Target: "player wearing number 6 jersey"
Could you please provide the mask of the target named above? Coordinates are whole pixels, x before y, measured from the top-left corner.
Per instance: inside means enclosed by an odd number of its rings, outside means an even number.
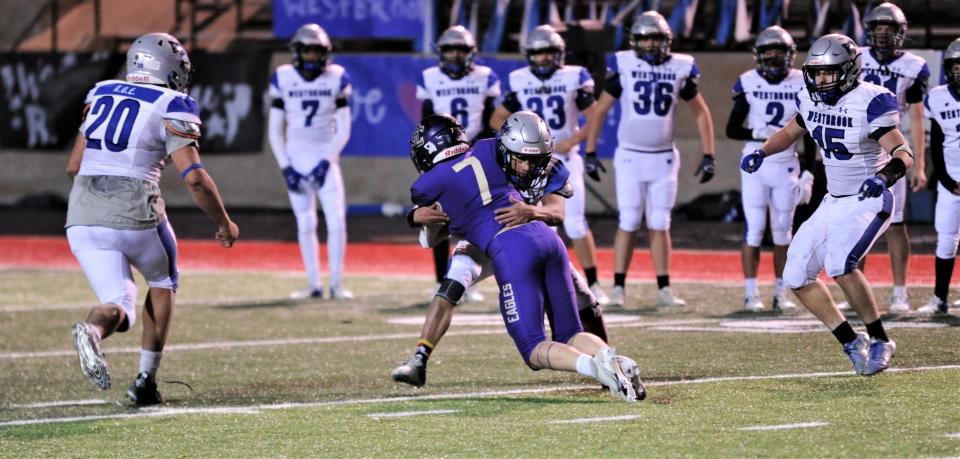
[[[349,101],[352,91],[349,76],[343,67],[329,62],[331,43],[325,31],[316,24],[307,24],[299,28],[289,45],[294,54],[293,64],[280,65],[271,77],[269,91],[272,101],[269,118],[269,142],[285,180],[292,209],[296,217],[299,245],[308,280],[307,288],[292,293],[291,297],[297,299],[323,297],[317,235],[318,220],[316,204],[319,199],[326,225],[330,283],[329,297],[333,299],[350,299],[354,295],[342,285],[343,268],[347,239],[344,188],[338,159],[350,136],[351,120]]]
[[[597,279],[595,238],[588,226],[585,215],[586,195],[584,180],[584,159],[579,155],[580,144],[586,137],[595,114],[594,80],[583,66],[564,65],[565,41],[550,25],[540,25],[530,32],[524,49],[529,65],[511,72],[508,79],[502,104],[495,111],[491,119],[491,127],[499,127],[509,114],[522,110],[529,110],[538,114],[550,129],[555,141],[555,157],[561,160],[570,172],[570,182],[573,188],[573,196],[564,201],[565,213],[563,221],[564,230],[571,241],[593,294],[601,304],[606,304],[608,300]],[[588,151],[585,156],[592,167],[591,177],[599,181],[598,168],[602,168],[594,151]],[[581,129],[579,123],[580,114],[588,119],[588,127]]]
[[[597,116],[587,142],[587,151],[594,151],[605,116],[616,100],[620,99],[621,115],[617,136],[618,144],[614,159],[619,224],[614,243],[615,259],[614,288],[610,296],[610,304],[624,305],[626,275],[632,256],[636,233],[644,219],[649,230],[651,251],[658,284],[657,306],[683,306],[686,302],[674,296],[669,286],[669,266],[671,243],[669,234],[671,213],[676,200],[680,156],[674,144],[674,111],[678,98],[688,102],[696,121],[703,148],[703,156],[696,173],[701,176],[701,184],[709,181],[715,174],[713,122],[709,109],[698,90],[699,71],[692,56],[670,53],[672,33],[665,19],[655,11],[648,11],[637,17],[630,30],[631,50],[616,52],[613,73],[607,76],[605,88],[598,101]]]
[[[808,132],[823,150],[828,193],[812,216],[802,224],[789,246],[783,280],[796,294],[805,307],[826,325],[842,345],[857,374],[871,375],[886,369],[896,349],[894,342],[887,337],[878,313],[873,292],[857,264],[883,231],[889,226],[895,198],[888,188],[901,178],[913,163],[912,153],[898,127],[899,115],[895,96],[885,88],[858,80],[860,69],[860,54],[854,42],[844,35],[832,34],[818,39],[808,52],[803,69],[806,90],[797,94],[797,115],[783,128],[774,133],[759,149],[743,158],[740,168],[749,173],[757,172],[767,155],[782,152]],[[847,299],[866,325],[867,333],[856,333],[837,308],[826,285],[818,276],[822,269],[841,286]]]
[[[462,125],[470,142],[482,138],[491,137],[494,131],[487,128],[494,106],[495,99],[501,95],[499,76],[489,67],[475,64],[477,50],[475,38],[468,29],[459,24],[446,29],[437,39],[438,65],[423,70],[415,96],[422,101],[421,118],[437,113],[450,114]],[[444,280],[450,256],[449,243],[443,242],[434,247],[434,265],[438,289]],[[469,302],[483,301],[483,296],[474,288],[469,286],[464,296]]]
[[[85,117],[68,162],[67,173],[73,179],[66,224],[69,244],[101,304],[90,311],[85,321],[73,325],[73,337],[82,371],[89,381],[103,391],[112,386],[109,368],[101,349],[101,341],[113,333],[128,331],[136,321],[137,286],[132,276],[131,265],[143,275],[149,288],[144,307],[139,372],[126,394],[137,406],[163,403],[156,377],[172,318],[178,279],[176,238],[167,219],[159,185],[162,170],[168,161],[173,163],[197,204],[218,227],[215,237],[224,247],[231,247],[238,235],[237,226],[230,220],[214,183],[200,162],[197,140],[200,136],[200,113],[196,102],[186,94],[192,69],[188,56],[177,39],[165,33],[152,33],[137,38],[128,50],[126,81],[110,80],[99,82],[87,95]]]

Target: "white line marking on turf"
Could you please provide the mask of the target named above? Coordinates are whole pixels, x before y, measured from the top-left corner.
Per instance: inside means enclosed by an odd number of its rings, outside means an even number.
[[[762,431],[783,430],[807,428],[822,427],[830,424],[826,422],[815,421],[813,422],[797,423],[780,425],[752,426],[742,427],[737,430],[745,431]]]
[[[958,439],[960,439],[960,432],[956,432],[958,433],[950,433],[943,435],[949,438]]]
[[[460,410],[441,409],[441,410],[410,411],[396,412],[390,412],[368,413],[366,416],[377,419],[384,418],[406,417],[426,415],[444,414],[448,414],[460,412]]]
[[[642,416],[636,415],[623,415],[619,416],[603,417],[580,418],[550,421],[549,424],[571,424],[590,423],[603,422],[624,421],[638,419]]]
[[[86,400],[69,400],[61,401],[41,402],[26,404],[15,404],[8,406],[11,408],[40,408],[55,407],[72,406],[93,405],[108,404],[107,400],[97,399],[88,399]]]
[[[292,402],[245,406],[202,408],[162,408],[155,410],[144,409],[136,413],[124,413],[90,416],[13,420],[0,422],[0,427],[98,420],[109,419],[187,414],[232,414],[236,413],[249,414],[256,414],[260,411],[306,408],[313,408],[357,405],[412,402],[430,400],[449,400],[498,397],[516,395],[523,395],[584,390],[598,390],[595,384],[587,385],[567,385],[533,389],[522,389],[465,393],[452,393],[378,398],[374,399],[356,399],[316,402]],[[839,376],[853,376],[850,371],[837,372],[800,373],[788,374],[719,377],[672,381],[651,381],[644,384],[648,387],[739,381],[817,378]],[[935,366],[886,369],[886,373],[916,372],[960,369],[960,365]]]

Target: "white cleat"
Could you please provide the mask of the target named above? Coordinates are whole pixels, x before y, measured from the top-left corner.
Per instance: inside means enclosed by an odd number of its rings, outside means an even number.
[[[658,290],[656,307],[682,307],[686,306],[686,301],[673,295],[669,285]]]
[[[470,286],[472,287],[466,289],[464,295],[464,300],[468,303],[479,303],[485,301],[485,297],[476,287]]]
[[[788,299],[785,293],[780,293],[782,294],[774,296],[772,307],[773,311],[785,312],[797,310],[797,305],[793,302]]]
[[[636,395],[636,400],[641,401],[646,398],[647,394],[640,375],[640,369],[634,360],[625,356],[619,356],[616,358],[620,359],[620,366],[624,373],[631,381],[632,386]]]
[[[330,292],[330,299],[335,300],[350,300],[354,298],[354,294],[350,290],[343,288],[336,289],[331,287]]]
[[[840,311],[846,311],[851,309],[849,302],[845,301],[836,304],[836,308]]]
[[[320,287],[317,288],[310,287],[292,292],[291,292],[288,297],[293,300],[321,299],[323,297],[322,288]]]
[[[621,367],[621,360],[614,350],[610,348],[603,348],[596,353],[593,357],[593,361],[597,368],[597,380],[603,385],[607,387],[613,396],[632,403],[637,401],[637,395],[634,389],[633,384],[629,376],[627,376]]]
[[[928,316],[933,315],[940,315],[947,314],[949,310],[948,304],[944,301],[940,300],[937,296],[933,295],[924,306],[918,308],[916,312],[920,315]]]
[[[607,305],[612,306],[624,307],[625,301],[625,291],[623,287],[619,286],[615,286],[612,291],[608,299]]]
[[[744,302],[744,309],[748,312],[761,312],[765,309],[764,305],[760,299],[758,295],[750,295],[745,297]]]
[[[598,282],[591,285],[590,289],[599,305],[604,306],[610,304],[610,299],[604,291]]]
[[[911,307],[908,299],[906,295],[894,295],[891,300],[891,304],[889,310],[889,314],[902,315],[909,314],[911,311]]]
[[[99,336],[84,322],[76,322],[72,328],[72,333],[81,369],[88,380],[92,384],[100,390],[106,390],[110,388],[111,384],[111,380],[109,366],[105,359],[101,349],[101,341]]]

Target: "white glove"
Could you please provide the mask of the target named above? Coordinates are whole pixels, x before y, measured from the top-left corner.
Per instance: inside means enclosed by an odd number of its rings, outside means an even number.
[[[809,171],[804,170],[799,179],[799,183],[798,204],[804,205],[809,203],[812,197],[813,186],[814,182],[814,175]]]

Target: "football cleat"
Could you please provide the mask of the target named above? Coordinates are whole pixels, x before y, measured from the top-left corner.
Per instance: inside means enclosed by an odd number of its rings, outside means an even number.
[[[416,353],[391,372],[391,376],[394,381],[408,384],[417,387],[421,387],[425,385],[426,381],[426,364],[419,353]]]
[[[166,403],[165,399],[157,389],[157,385],[155,381],[151,381],[146,372],[142,372],[137,375],[135,380],[127,390],[126,395],[136,406],[146,406]]]
[[[781,293],[780,295],[775,295],[773,299],[772,307],[773,311],[778,312],[784,312],[791,311],[797,309],[797,305],[793,302],[788,299],[785,293]]]
[[[855,340],[849,343],[843,345],[843,350],[852,362],[856,375],[863,375],[868,357],[869,338],[867,334],[862,332],[856,332],[857,336]]]
[[[590,286],[590,290],[593,294],[596,300],[599,305],[604,306],[610,303],[610,299],[604,291],[600,284],[596,282]]]
[[[686,306],[686,301],[673,295],[668,285],[659,289],[657,295],[657,300],[656,307],[682,307]]]
[[[466,289],[464,293],[464,300],[468,303],[479,303],[484,301],[485,297],[477,288],[472,286],[472,287]]]
[[[323,297],[322,288],[317,288],[310,287],[303,289],[292,292],[289,294],[289,298],[293,300],[320,299]]]
[[[612,291],[608,299],[608,305],[613,306],[624,307],[625,303],[625,292],[624,287],[619,286],[615,286]]]
[[[934,294],[925,305],[917,309],[917,313],[921,315],[929,315],[948,314],[949,310],[949,306],[946,302],[941,300],[936,296]]]
[[[764,309],[764,305],[760,299],[758,295],[750,295],[744,298],[744,309],[748,312],[762,312]]]
[[[620,365],[624,373],[630,380],[636,396],[636,400],[641,401],[645,399],[647,395],[640,376],[640,369],[634,360],[625,356],[617,356],[620,360]]]
[[[888,312],[891,314],[909,314],[911,311],[911,307],[908,299],[906,295],[894,295],[891,299],[891,304]]]
[[[891,358],[895,355],[896,349],[896,345],[894,341],[882,341],[871,338],[870,342],[867,362],[864,370],[863,375],[867,376],[876,374],[888,368]]]
[[[850,305],[848,301],[843,301],[841,302],[836,304],[836,308],[840,311],[846,311],[851,309]]]
[[[330,299],[335,300],[349,300],[354,298],[354,294],[350,290],[343,288],[339,288],[339,289],[331,287],[330,292]]]
[[[88,380],[92,384],[100,390],[106,390],[110,388],[111,384],[111,380],[109,366],[104,357],[101,348],[101,342],[100,338],[94,331],[90,330],[90,326],[83,322],[78,322],[73,325],[72,333],[81,369]]]
[[[603,348],[596,353],[593,357],[593,361],[597,368],[597,374],[596,378],[603,386],[607,387],[613,396],[628,402],[634,402],[638,399],[630,378],[624,372],[621,366],[621,360],[612,348]]]

